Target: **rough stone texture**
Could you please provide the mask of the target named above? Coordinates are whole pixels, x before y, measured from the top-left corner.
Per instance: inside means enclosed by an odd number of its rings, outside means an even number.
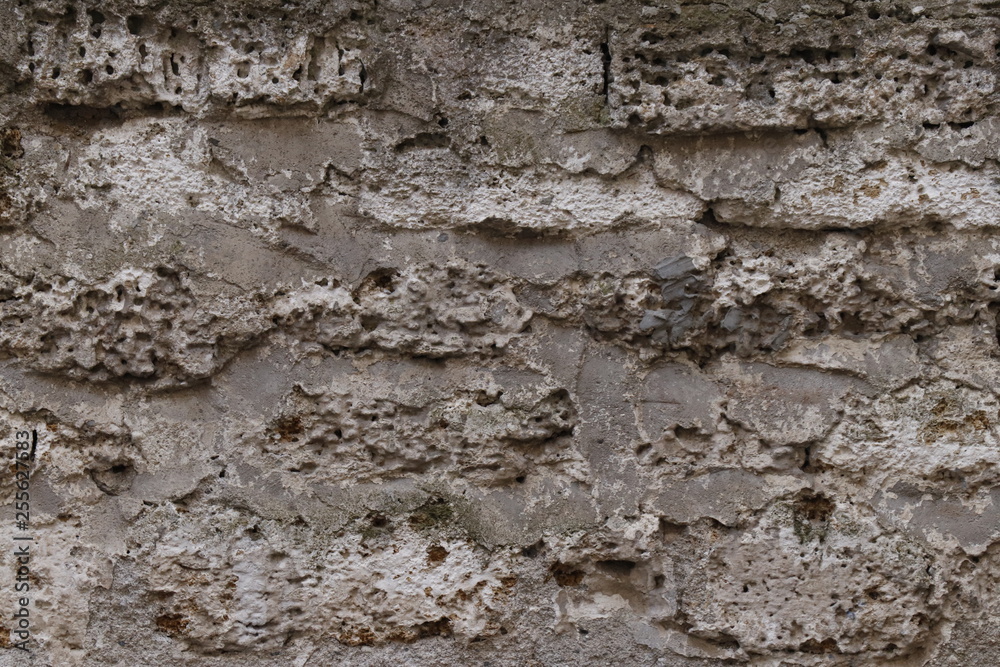
[[[527,665],[994,666],[1000,662],[1000,341],[1000,9],[980,0],[667,1],[613,0],[518,2],[199,0],[0,0],[0,443],[11,458],[17,429],[39,432],[32,482],[31,655],[14,647],[14,471],[0,478],[6,578],[0,582],[0,665]]]

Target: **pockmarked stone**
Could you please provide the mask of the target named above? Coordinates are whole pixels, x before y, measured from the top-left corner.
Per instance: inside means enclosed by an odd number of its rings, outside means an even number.
[[[893,0],[668,2],[553,0],[515,3],[312,0],[0,0],[0,572],[0,665],[601,666],[995,667],[999,662],[1000,508],[1000,12],[994,2]]]

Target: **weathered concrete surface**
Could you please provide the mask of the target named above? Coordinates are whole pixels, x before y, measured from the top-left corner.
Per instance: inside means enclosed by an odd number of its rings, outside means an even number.
[[[995,666],[1000,568],[1000,240],[1000,11],[993,2],[893,1],[644,2],[629,0],[518,2],[110,0],[103,2],[0,0],[0,446],[12,466],[17,431],[38,431],[31,487],[30,654],[16,648],[15,470],[0,477],[5,579],[0,579],[0,665],[540,665]]]

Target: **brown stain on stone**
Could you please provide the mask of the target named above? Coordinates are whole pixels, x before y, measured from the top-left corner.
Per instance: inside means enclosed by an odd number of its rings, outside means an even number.
[[[882,187],[888,185],[884,179],[878,179],[878,181],[861,185],[859,189],[865,195],[871,198],[876,198],[881,193]]]
[[[5,128],[0,131],[0,155],[7,158],[16,159],[22,157],[24,153],[21,142],[22,136],[21,131],[17,128]]]
[[[986,430],[990,428],[991,424],[985,412],[981,410],[977,410],[971,414],[966,418],[966,423],[968,424],[977,430]]]
[[[337,634],[337,641],[348,646],[373,646],[376,642],[376,637],[370,628],[357,628]]]
[[[296,415],[288,415],[281,417],[275,421],[272,427],[272,432],[277,435],[282,442],[289,442],[296,441],[298,437],[304,433],[304,427],[300,416]]]
[[[444,562],[449,554],[449,552],[443,547],[439,545],[435,545],[428,548],[427,553],[427,564],[432,567]]]
[[[941,398],[930,411],[936,416],[943,416],[954,409],[953,403],[947,398]]]
[[[412,643],[424,638],[435,637],[449,637],[453,634],[452,619],[446,616],[441,616],[440,618],[407,627],[397,627],[378,634],[372,629],[367,627],[344,630],[336,636],[337,641],[348,646],[373,646],[380,643],[389,642]]]
[[[492,586],[492,592],[496,595],[511,595],[518,580],[516,576],[511,575],[511,576],[500,577],[500,586]]]
[[[584,577],[584,572],[567,564],[556,561],[550,568],[550,572],[558,585],[564,587],[578,586],[582,581]]]
[[[920,440],[925,444],[930,445],[945,437],[960,437],[964,435],[971,435],[971,432],[980,432],[989,430],[993,425],[984,411],[978,410],[960,418],[942,419],[936,419],[925,424],[920,429]]]
[[[838,647],[836,641],[832,638],[828,638],[820,642],[814,639],[810,639],[799,646],[799,650],[805,653],[819,654],[834,653],[838,651]]]
[[[827,521],[834,510],[835,506],[833,502],[827,498],[818,494],[804,496],[798,501],[796,507],[803,517],[810,521]]]
[[[179,614],[165,614],[155,618],[155,624],[159,630],[173,637],[177,637],[183,635],[184,631],[189,623],[188,619]]]
[[[481,592],[487,585],[487,581],[481,579],[473,588],[472,590],[460,589],[453,594],[458,599],[464,601],[468,601]]]

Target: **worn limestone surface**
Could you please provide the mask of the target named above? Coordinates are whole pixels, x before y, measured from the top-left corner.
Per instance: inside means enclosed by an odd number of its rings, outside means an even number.
[[[0,0],[0,444],[12,462],[16,430],[39,432],[31,489],[31,653],[15,648],[14,469],[0,478],[3,572],[0,587],[0,665],[329,665],[994,666],[1000,663],[1000,235],[1000,7],[976,0],[663,1],[202,0]]]

